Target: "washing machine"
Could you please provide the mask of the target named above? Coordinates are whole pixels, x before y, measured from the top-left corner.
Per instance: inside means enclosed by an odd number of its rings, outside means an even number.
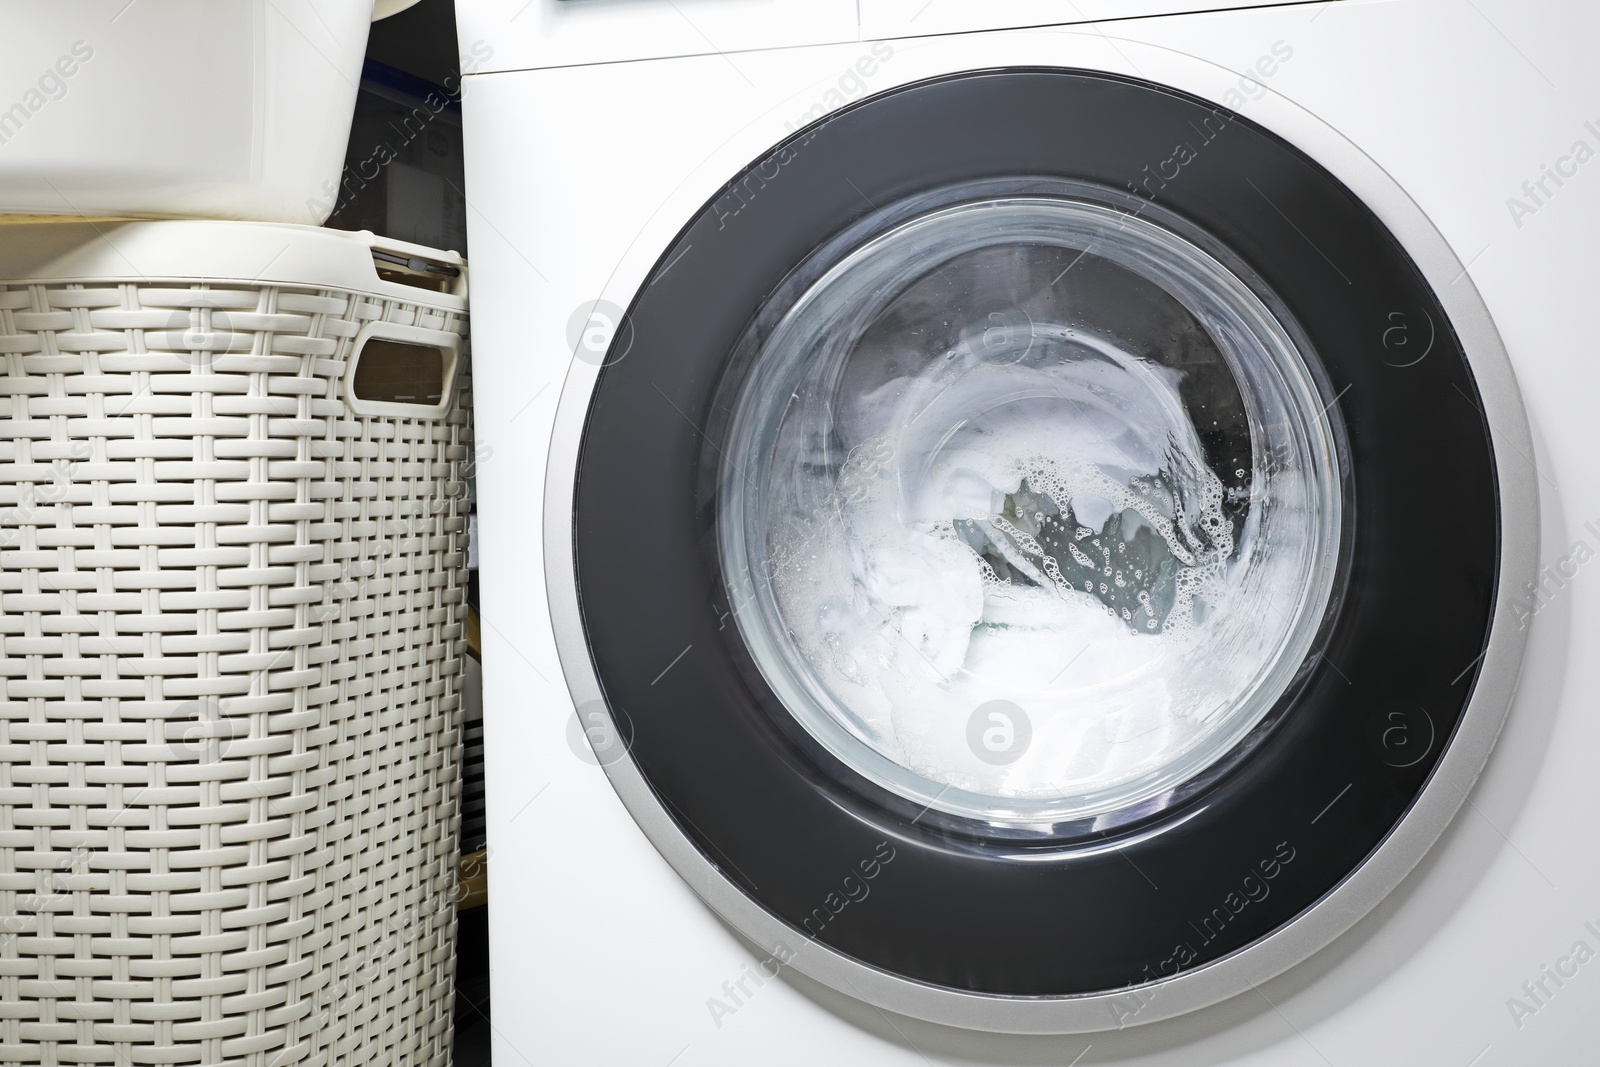
[[[475,318],[495,1058],[504,1064],[1473,1065],[1583,1062],[1600,1036],[1600,785],[1595,660],[1600,493],[1591,329],[1600,202],[1600,79],[1586,52],[1600,17],[1580,4],[1459,0],[1203,6],[1180,2],[962,5],[950,0],[463,0],[460,12]]]

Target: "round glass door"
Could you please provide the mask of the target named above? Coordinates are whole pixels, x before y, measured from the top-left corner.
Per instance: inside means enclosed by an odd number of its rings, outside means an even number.
[[[736,616],[753,659],[799,725],[846,766],[899,796],[961,818],[1030,828],[1145,809],[1220,761],[1271,712],[1310,652],[1335,582],[1342,499],[1337,437],[1303,348],[1231,264],[1172,229],[1099,197],[980,196],[944,189],[949,205],[915,214],[818,270],[772,325],[753,329],[725,446],[717,528],[725,580],[754,604]]]

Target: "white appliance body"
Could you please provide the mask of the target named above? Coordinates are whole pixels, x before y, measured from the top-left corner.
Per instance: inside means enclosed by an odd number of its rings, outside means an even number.
[[[509,1064],[738,1063],[1265,1065],[1576,1062],[1592,1045],[1600,1003],[1600,856],[1592,847],[1600,814],[1600,722],[1589,706],[1600,666],[1582,652],[1600,633],[1600,591],[1586,565],[1600,547],[1600,485],[1589,472],[1600,434],[1590,409],[1600,381],[1580,317],[1600,280],[1589,237],[1600,230],[1600,80],[1581,43],[1593,39],[1600,16],[1570,3],[1529,11],[1502,4],[1411,2],[1274,7],[1071,26],[930,35],[899,5],[863,3],[860,21],[820,10],[804,48],[753,31],[742,52],[653,39],[628,54],[561,47],[550,26],[570,5],[537,3],[540,33],[521,32],[490,5],[466,5],[461,18],[462,49],[488,38],[502,67],[466,78],[467,177],[475,280],[474,336],[483,575],[485,717],[496,1057]],[[767,960],[712,912],[642,834],[582,738],[546,605],[544,481],[562,387],[598,320],[630,305],[682,228],[749,164],[813,119],[892,88],[964,71],[1012,67],[1080,67],[1155,81],[1213,100],[1287,138],[1354,188],[1379,170],[1399,184],[1448,242],[1462,268],[1433,286],[1476,286],[1505,343],[1532,426],[1531,454],[1512,456],[1513,477],[1537,484],[1541,526],[1538,589],[1499,592],[1528,641],[1520,689],[1487,767],[1436,846],[1382,903],[1307,961],[1218,1004],[1157,1021],[1064,1036],[1003,1035],[949,1027],[883,1011]],[[1449,515],[1420,535],[1448,537]]]

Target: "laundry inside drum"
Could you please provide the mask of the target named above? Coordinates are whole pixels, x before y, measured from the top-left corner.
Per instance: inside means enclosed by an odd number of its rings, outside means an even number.
[[[1217,762],[1272,710],[1309,654],[1335,580],[1341,501],[1336,442],[1305,353],[1252,288],[1220,260],[1170,229],[1095,202],[1043,197],[984,200],[941,209],[900,224],[844,256],[795,299],[757,349],[735,402],[719,502],[719,546],[742,638],[760,671],[798,724],[849,768],[896,794],[959,817],[1018,825],[1056,824],[1152,805]]]

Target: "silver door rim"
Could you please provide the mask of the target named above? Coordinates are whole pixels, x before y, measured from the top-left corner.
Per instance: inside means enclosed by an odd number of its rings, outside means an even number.
[[[1206,965],[1127,988],[1058,997],[991,995],[939,987],[899,976],[835,951],[783,923],[723,876],[668,815],[629,754],[601,761],[618,796],[651,843],[706,904],[754,945],[814,980],[886,1011],[970,1030],[1024,1034],[1084,1033],[1152,1022],[1192,1012],[1253,988],[1314,954],[1354,925],[1397,886],[1443,833],[1481,772],[1507,717],[1520,672],[1527,634],[1517,624],[1510,594],[1536,576],[1539,528],[1536,478],[1511,476],[1534,452],[1529,425],[1509,359],[1486,306],[1450,245],[1398,183],[1353,144],[1309,112],[1288,107],[1263,124],[1314,156],[1375,213],[1416,265],[1449,317],[1478,386],[1495,460],[1501,533],[1495,608],[1479,677],[1454,735],[1416,802],[1366,860],[1306,911],[1261,939]],[[548,597],[559,658],[575,705],[604,708],[602,690],[589,655],[576,588],[572,513],[578,455],[599,365],[574,358],[563,386],[551,441],[545,493],[544,552]],[[1126,1007],[1135,996],[1140,1007],[1130,1015]]]

